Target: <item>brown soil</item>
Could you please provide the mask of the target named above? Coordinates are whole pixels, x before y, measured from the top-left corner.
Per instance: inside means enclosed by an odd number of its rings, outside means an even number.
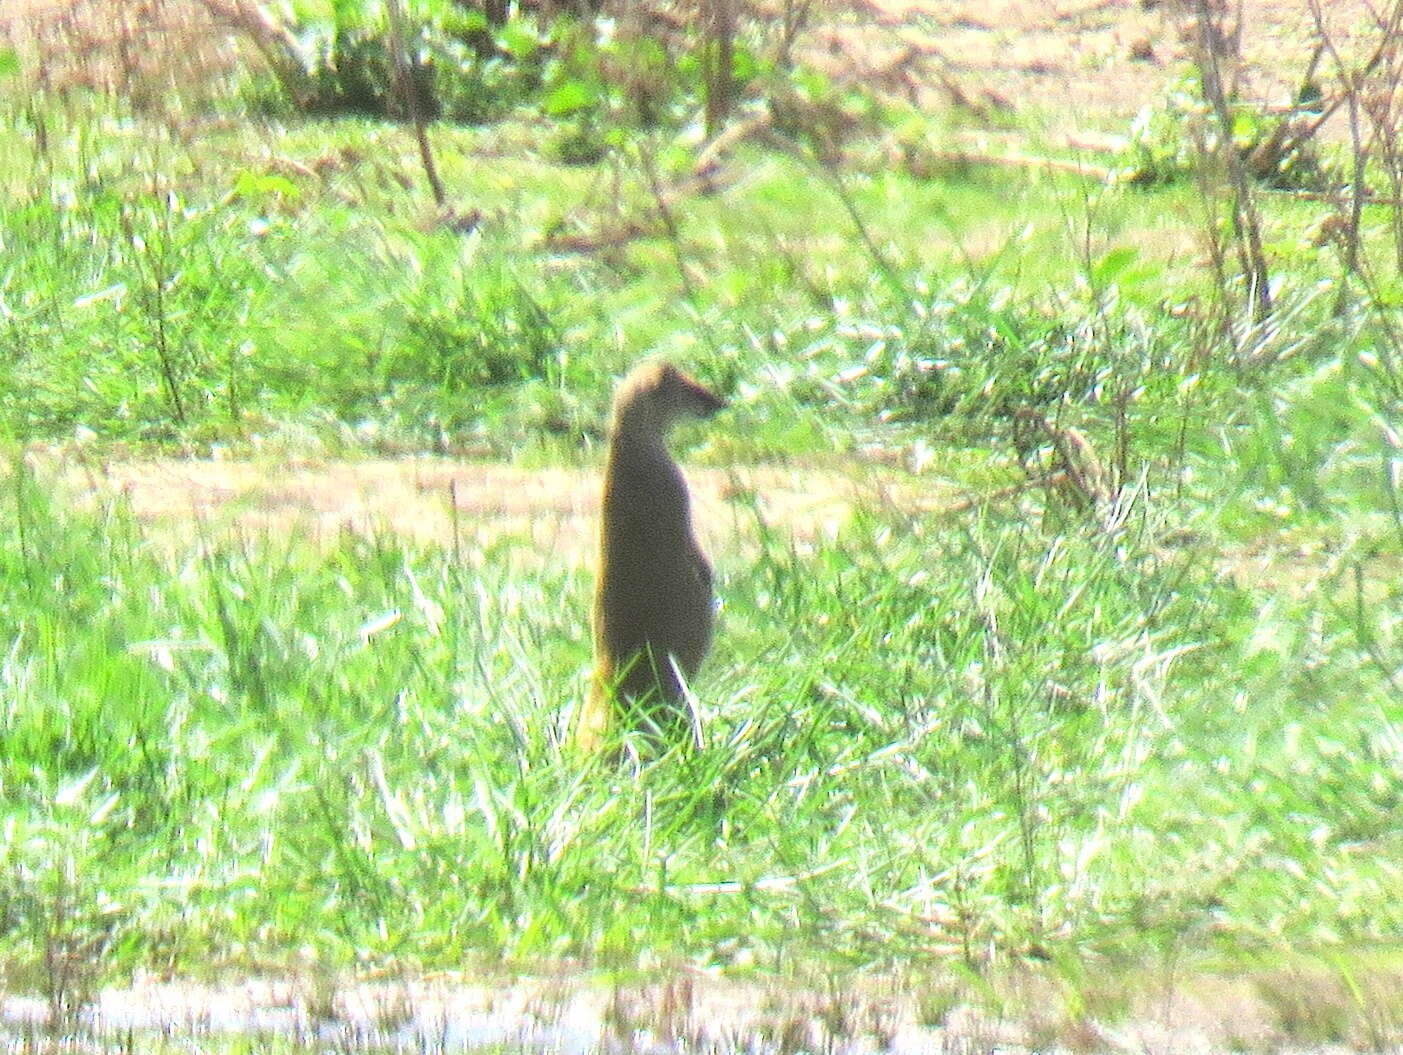
[[[532,469],[429,458],[349,462],[269,462],[166,459],[75,464],[70,456],[47,454],[33,458],[41,477],[52,480],[78,505],[91,508],[121,501],[159,537],[187,538],[196,530],[254,535],[298,533],[314,540],[332,541],[346,530],[367,534],[386,530],[423,543],[453,545],[470,560],[506,538],[555,561],[574,566],[593,562],[599,482],[598,470]],[[858,468],[848,474],[778,467],[739,467],[730,470],[688,468],[701,538],[709,550],[720,552],[754,538],[762,523],[802,542],[836,535],[857,508],[886,508],[913,513],[951,504],[952,496],[933,482],[918,486],[896,471]]]
[[[860,0],[867,14],[823,31],[827,48],[870,77],[890,76],[890,62],[903,57],[916,74],[914,87],[926,108],[949,107],[957,87],[974,115],[1023,115],[1018,127],[1041,127],[1094,149],[1099,141],[1090,133],[1125,133],[1129,119],[1144,106],[1155,102],[1188,65],[1194,29],[1190,3],[1143,0]],[[1316,35],[1310,0],[1241,0],[1240,66],[1228,68],[1241,98],[1270,106],[1287,104],[1300,86]],[[1372,6],[1363,0],[1323,0],[1319,5],[1332,39],[1344,62],[1359,64],[1379,43]],[[1327,85],[1336,68],[1327,57],[1317,77]]]
[[[956,106],[989,119],[1021,114],[1020,128],[1039,124],[1076,140],[1089,132],[1124,133],[1129,116],[1156,99],[1185,66],[1193,5],[1177,0],[818,0],[814,29],[801,41],[809,58],[825,62],[834,73],[917,99],[928,109]],[[86,82],[130,93],[139,101],[152,102],[172,83],[186,86],[254,50],[237,48],[237,24],[249,25],[250,0],[6,0],[0,7],[0,39],[18,45],[30,71],[54,83]],[[1301,79],[1315,32],[1310,0],[1242,0],[1238,81],[1242,97],[1273,105],[1287,103]],[[1356,63],[1376,45],[1375,17],[1367,0],[1322,0],[1319,4],[1343,60]],[[1328,57],[1320,71],[1327,82],[1335,67]]]

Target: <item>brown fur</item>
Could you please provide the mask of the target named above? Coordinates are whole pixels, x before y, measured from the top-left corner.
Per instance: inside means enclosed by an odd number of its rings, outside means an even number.
[[[601,513],[601,548],[593,615],[596,662],[592,692],[576,731],[576,743],[585,750],[595,748],[607,733],[616,714],[627,713],[637,722],[663,733],[684,716],[677,708],[683,684],[695,675],[711,644],[713,617],[711,570],[693,535],[686,482],[664,443],[671,425],[685,417],[710,418],[726,402],[669,364],[650,364],[635,369],[620,385],[615,397]]]

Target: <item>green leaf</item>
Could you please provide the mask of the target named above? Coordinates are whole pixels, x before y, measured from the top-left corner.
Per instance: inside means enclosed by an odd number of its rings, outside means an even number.
[[[1139,256],[1138,250],[1132,247],[1126,246],[1110,250],[1093,267],[1092,278],[1099,284],[1115,281]]]
[[[1240,141],[1250,141],[1255,138],[1258,130],[1258,122],[1254,115],[1244,112],[1238,112],[1233,119],[1232,126],[1234,139]]]
[[[411,0],[406,6],[407,14],[414,19],[424,19],[441,24],[447,19],[453,16],[458,9],[453,0]]]
[[[503,26],[498,35],[497,43],[514,58],[520,61],[531,57],[539,48],[539,40],[530,27],[519,19],[513,19]]]
[[[738,81],[748,81],[757,76],[761,68],[760,60],[749,48],[739,47],[733,52],[732,75]]]
[[[546,97],[543,103],[544,111],[553,116],[565,116],[590,107],[597,101],[598,93],[596,86],[588,82],[577,80],[570,80],[562,83],[554,88]]]
[[[17,52],[14,48],[0,48],[0,77],[16,75],[20,70],[20,64]]]
[[[445,32],[461,37],[486,31],[490,24],[484,13],[478,10],[455,8],[443,19],[443,25]]]
[[[279,194],[291,199],[297,198],[300,194],[300,188],[294,183],[285,177],[273,174],[258,174],[246,170],[239,173],[234,182],[234,193],[241,197],[260,198]]]

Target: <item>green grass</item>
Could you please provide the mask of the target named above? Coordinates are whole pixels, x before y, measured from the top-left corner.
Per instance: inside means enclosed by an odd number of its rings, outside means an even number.
[[[849,173],[840,191],[794,159],[744,154],[736,191],[679,207],[681,242],[649,239],[590,255],[546,252],[550,230],[609,223],[613,191],[640,208],[649,198],[629,163],[566,170],[535,157],[523,128],[434,133],[454,192],[486,218],[473,234],[447,231],[395,177],[418,178],[404,133],[354,122],[197,133],[183,145],[112,115],[53,113],[46,157],[18,119],[7,129],[0,207],[0,426],[11,441],[0,563],[0,965],[11,984],[53,991],[52,950],[87,965],[73,985],[142,968],[193,975],[313,958],[334,968],[454,966],[478,956],[626,971],[654,962],[782,972],[804,964],[899,970],[940,954],[976,968],[1024,955],[1053,962],[1239,962],[1288,949],[1369,949],[1396,940],[1403,863],[1398,362],[1363,298],[1334,315],[1319,289],[1331,262],[1295,237],[1304,206],[1290,202],[1268,218],[1283,250],[1280,325],[1250,353],[1234,356],[1212,330],[1211,288],[1193,258],[1189,190],[1107,190],[1009,173],[925,183],[896,172]],[[25,467],[19,448],[79,440],[102,451],[288,447],[334,454],[437,449],[537,462],[595,459],[611,379],[651,351],[677,357],[734,398],[733,410],[681,446],[709,464],[787,459],[858,466],[877,450],[927,470],[898,479],[989,491],[1019,479],[1007,439],[1012,411],[1029,406],[1084,430],[1104,456],[1125,443],[1127,510],[1114,531],[1028,494],[939,516],[866,509],[836,538],[800,544],[735,500],[758,544],[723,543],[714,556],[725,606],[700,691],[707,744],[623,769],[570,757],[561,736],[587,682],[589,579],[509,536],[469,561],[386,534],[325,543],[194,528],[159,545],[123,509],[71,510]],[[319,178],[306,172],[350,146],[360,154]]]
[[[584,766],[559,748],[561,729],[584,684],[588,580],[551,567],[524,573],[508,539],[471,568],[394,538],[348,539],[328,552],[303,541],[206,539],[166,559],[119,510],[97,519],[63,512],[23,472],[10,477],[0,605],[13,634],[0,674],[5,700],[4,792],[12,954],[37,958],[60,900],[69,926],[129,965],[144,959],[151,933],[179,970],[264,958],[309,943],[335,962],[440,964],[492,949],[520,962],[564,956],[620,966],[645,951],[704,964],[739,955],[769,967],[816,954],[854,965],[898,961],[954,939],[969,950],[1071,941],[1084,949],[1214,940],[1241,945],[1383,940],[1398,927],[1396,698],[1371,653],[1395,654],[1396,577],[1347,564],[1333,589],[1293,599],[1283,584],[1235,587],[1205,546],[1166,547],[1164,513],[1147,500],[1122,537],[1047,530],[991,514],[952,524],[862,516],[847,533],[806,553],[770,532],[756,556],[718,555],[726,611],[702,691],[711,719],[707,748],[652,761],[636,774]]]
[[[326,438],[371,421],[389,449],[440,447],[510,452],[547,428],[574,436],[593,431],[612,376],[643,352],[697,359],[726,383],[755,379],[759,364],[799,358],[812,384],[869,361],[894,383],[892,366],[925,359],[960,361],[960,341],[983,360],[982,319],[947,318],[998,299],[1010,303],[987,320],[1001,343],[1037,337],[1070,307],[1057,291],[1114,249],[1124,298],[1152,303],[1175,279],[1174,265],[1127,257],[1124,230],[1156,225],[1188,207],[1169,193],[1069,205],[1068,183],[997,174],[965,184],[929,184],[895,174],[848,174],[841,189],[796,160],[749,155],[740,191],[689,203],[681,218],[682,258],[664,240],[648,239],[596,255],[533,252],[552,231],[610,230],[622,221],[609,203],[620,192],[625,214],[648,215],[652,199],[627,156],[588,172],[549,165],[524,150],[506,128],[442,133],[437,139],[459,204],[485,214],[479,232],[465,236],[446,229],[396,181],[417,179],[407,137],[354,121],[288,130],[195,131],[181,143],[131,123],[53,115],[42,157],[17,127],[12,165],[0,234],[19,259],[0,276],[9,333],[8,390],[26,395],[0,405],[0,424],[18,438],[70,435],[75,428],[125,442],[208,445],[318,421]],[[858,216],[876,217],[877,243],[866,247],[840,198],[845,194]],[[1087,222],[1098,228],[1085,261],[1068,254]],[[932,393],[908,377],[904,400]],[[859,391],[855,408],[866,413],[877,396]],[[868,417],[841,421],[845,433]]]

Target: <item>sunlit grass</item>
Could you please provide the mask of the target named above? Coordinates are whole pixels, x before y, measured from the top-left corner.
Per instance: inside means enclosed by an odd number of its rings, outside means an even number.
[[[663,237],[634,238],[599,253],[552,251],[552,235],[608,234],[638,219],[656,227],[656,206],[636,158],[672,149],[643,137],[592,170],[545,164],[518,143],[501,158],[504,129],[436,132],[459,210],[481,215],[471,233],[441,225],[418,196],[411,140],[396,130],[354,121],[291,128],[198,126],[179,139],[110,113],[51,114],[42,154],[21,118],[9,124],[12,193],[0,212],[0,238],[15,249],[15,263],[0,279],[14,355],[6,365],[7,384],[27,397],[0,405],[6,427],[19,438],[86,435],[139,443],[235,444],[293,423],[312,423],[325,438],[370,422],[382,449],[514,451],[544,431],[576,438],[593,430],[611,378],[641,354],[658,353],[704,363],[725,381],[763,383],[763,367],[800,361],[823,382],[862,363],[879,336],[893,358],[961,359],[950,343],[980,336],[981,323],[932,329],[924,319],[944,303],[1005,302],[1001,315],[1030,322],[1088,306],[1086,295],[1059,295],[1114,250],[1122,296],[1149,305],[1196,272],[1181,246],[1188,230],[1172,195],[1086,190],[1063,181],[996,173],[962,182],[926,182],[897,171],[829,177],[794,159],[745,151],[740,185],[718,197],[694,197],[676,214],[678,246]],[[1166,246],[1117,234],[1148,226],[1175,229]],[[873,218],[867,243],[853,216]],[[850,430],[861,417],[833,423]]]
[[[11,952],[38,957],[62,896],[66,926],[126,964],[141,961],[141,933],[172,930],[199,959],[235,960],[311,943],[334,962],[443,964],[492,948],[519,962],[565,956],[608,965],[649,951],[703,965],[736,960],[775,967],[796,953],[887,965],[930,948],[1011,949],[1063,942],[1122,951],[1147,939],[1199,945],[1384,939],[1397,924],[1393,814],[1399,792],[1393,693],[1378,663],[1396,648],[1396,587],[1360,560],[1339,580],[1370,592],[1368,607],[1332,591],[1288,602],[1263,583],[1233,585],[1209,545],[1167,546],[1160,540],[1183,510],[1148,499],[1117,536],[1030,519],[1028,507],[925,522],[894,514],[861,515],[835,538],[802,544],[763,530],[759,554],[717,553],[724,607],[717,649],[699,686],[708,720],[705,746],[621,769],[574,760],[559,744],[587,668],[588,579],[577,571],[512,561],[510,538],[467,564],[389,536],[349,537],[330,549],[293,538],[200,537],[167,557],[118,509],[95,519],[52,508],[32,477],[11,475],[2,607],[14,634],[3,665],[8,864],[19,909]]]
[[[144,967],[168,974],[312,959],[331,970],[455,966],[474,956],[625,972],[659,963],[783,973],[797,963],[898,970],[938,957],[971,973],[1026,957],[1074,976],[1082,959],[1137,963],[1368,947],[1396,940],[1400,919],[1400,542],[1398,365],[1364,304],[1335,305],[1325,256],[1296,236],[1301,203],[1280,206],[1281,315],[1243,350],[1225,351],[1193,238],[1189,192],[1099,188],[1010,172],[926,182],[899,172],[848,172],[838,184],[785,155],[743,156],[735,189],[679,207],[678,238],[646,237],[588,254],[551,249],[552,233],[597,230],[652,207],[630,161],[566,170],[533,157],[520,127],[438,134],[450,179],[483,220],[472,232],[447,229],[401,181],[418,176],[403,132],[351,122],[202,133],[180,144],[112,116],[55,117],[46,157],[16,121],[3,173],[0,422],[13,445],[0,510],[0,841],[0,964],[63,1010],[104,977]],[[512,534],[465,552],[380,531],[319,540],[194,520],[152,533],[122,505],[80,512],[17,452],[36,441],[99,458],[106,449],[329,455],[432,450],[540,464],[596,461],[610,383],[646,353],[674,355],[733,399],[727,415],[680,438],[688,459],[711,466],[790,460],[956,497],[923,505],[873,502],[836,532],[801,536],[766,521],[763,503],[737,487],[729,510],[745,541],[710,523],[722,610],[715,649],[695,687],[706,719],[704,744],[618,765],[573,757],[561,744],[590,666],[588,573]],[[1079,431],[1120,476],[1118,502],[1084,515],[1026,482],[1010,423],[1027,409]]]

